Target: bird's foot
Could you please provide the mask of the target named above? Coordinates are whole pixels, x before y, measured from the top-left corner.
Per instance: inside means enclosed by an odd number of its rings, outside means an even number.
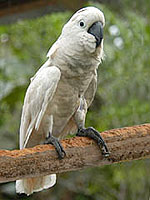
[[[110,152],[109,152],[105,142],[104,141],[99,132],[92,127],[88,127],[90,128],[84,128],[78,129],[78,131],[76,135],[77,136],[89,137],[90,138],[96,141],[99,146],[100,146],[102,150],[102,154],[104,157],[108,157],[110,154]]]
[[[47,136],[45,143],[44,141],[44,144],[52,144],[55,148],[58,154],[58,158],[61,159],[63,159],[64,158],[66,154],[61,144],[58,139],[50,134],[49,134],[48,138]]]

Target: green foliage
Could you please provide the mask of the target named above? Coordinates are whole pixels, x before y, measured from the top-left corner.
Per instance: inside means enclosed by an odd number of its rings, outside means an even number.
[[[94,102],[89,110],[86,125],[94,127],[102,131],[107,129],[120,127],[149,122],[150,110],[150,89],[149,78],[150,70],[149,66],[150,60],[149,54],[150,38],[150,31],[149,16],[145,14],[149,9],[149,2],[144,0],[141,7],[141,1],[133,1],[126,0],[124,1],[111,1],[111,3],[105,5],[95,4],[89,4],[98,6],[105,14],[106,19],[104,47],[106,56],[99,69],[99,83],[97,93]],[[17,142],[21,109],[26,88],[29,83],[29,79],[46,59],[46,53],[58,36],[64,23],[71,17],[69,12],[62,13],[55,13],[36,19],[26,21],[19,21],[15,24],[7,26],[0,26],[1,45],[0,54],[0,86],[1,90],[0,99],[0,129],[1,135],[0,148],[11,149],[17,146]],[[78,172],[67,173],[63,175],[59,175],[57,185],[51,189],[28,197],[29,200],[38,199],[49,199],[53,200],[57,199],[64,200],[70,199],[77,200],[136,200],[148,200],[149,196],[150,182],[150,177],[149,172],[150,164],[149,160],[123,164],[119,164],[97,168],[93,168]],[[1,194],[0,199],[18,199],[14,192],[14,188],[6,184],[0,187]],[[21,199],[27,199],[22,196]]]
[[[149,60],[148,54],[150,41],[149,34],[149,30],[147,27],[147,21],[145,17],[137,14],[129,10],[125,10],[123,19],[118,16],[118,13],[110,11],[106,7],[97,5],[103,10],[106,16],[105,41],[105,49],[106,57],[104,63],[100,66],[99,73],[99,85],[98,92],[100,96],[103,103],[99,112],[95,111],[97,118],[96,123],[92,112],[89,112],[89,119],[88,123],[94,123],[101,130],[137,124],[149,122],[150,110],[150,104],[149,106],[150,98],[150,87],[148,75],[150,71],[148,66]],[[115,35],[111,34],[111,29],[114,25],[118,30]],[[117,47],[115,43],[116,39],[120,39],[122,41],[122,45]]]

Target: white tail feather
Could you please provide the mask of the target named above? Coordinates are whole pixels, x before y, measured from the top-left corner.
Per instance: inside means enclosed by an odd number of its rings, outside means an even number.
[[[29,178],[25,179],[19,180],[16,181],[16,192],[19,193],[24,193],[28,195],[32,194],[34,192],[38,192],[44,189],[47,189],[53,186],[56,182],[56,174],[51,174],[53,175],[50,175],[42,177]]]

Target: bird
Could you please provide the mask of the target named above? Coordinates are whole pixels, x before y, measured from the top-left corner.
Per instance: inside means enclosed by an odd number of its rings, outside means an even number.
[[[107,157],[109,154],[108,148],[100,134],[97,130],[92,127],[85,128],[85,122],[87,111],[93,100],[97,89],[97,69],[104,56],[103,43],[103,29],[105,25],[105,18],[103,12],[99,9],[90,5],[89,7],[82,8],[75,12],[68,22],[63,26],[61,34],[49,50],[47,54],[47,60],[35,74],[31,79],[31,81],[25,95],[21,118],[19,141],[20,145],[20,149],[32,147],[41,144],[53,144],[56,150],[59,159],[63,159],[66,155],[60,140],[70,133],[76,133],[77,136],[82,136],[89,137],[95,140],[102,150],[102,154]],[[53,174],[41,177],[27,178],[16,181],[16,193],[24,193],[27,195],[52,187],[56,182],[56,174]]]

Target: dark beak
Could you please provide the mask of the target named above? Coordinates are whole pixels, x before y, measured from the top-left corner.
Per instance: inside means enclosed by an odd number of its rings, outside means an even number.
[[[92,25],[88,30],[88,33],[92,34],[95,38],[96,40],[96,47],[98,47],[100,45],[103,38],[103,27],[101,22],[96,22],[93,24]]]

